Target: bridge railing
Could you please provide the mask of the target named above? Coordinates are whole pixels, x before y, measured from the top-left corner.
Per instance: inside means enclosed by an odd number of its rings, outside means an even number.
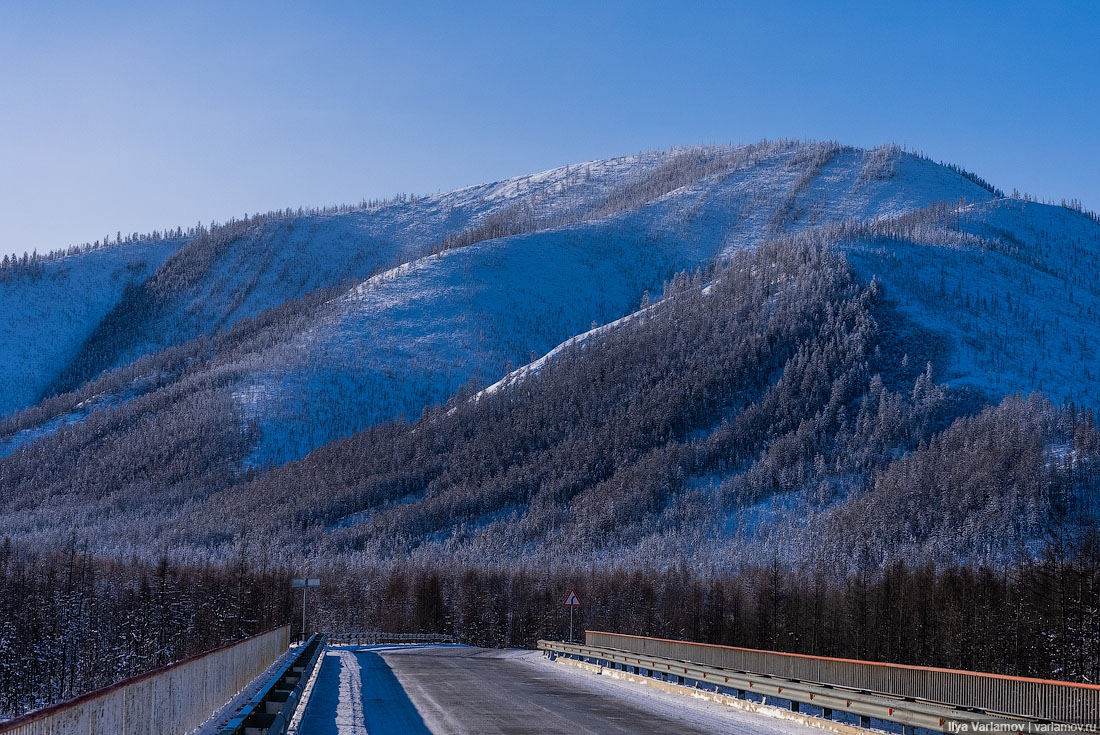
[[[329,645],[372,645],[394,643],[400,644],[405,643],[454,643],[454,637],[450,635],[440,634],[408,633],[391,633],[375,631],[367,631],[363,632],[332,632],[324,634]]]
[[[195,729],[280,657],[289,648],[289,626],[284,626],[190,658],[0,724],[2,735],[106,735],[183,735]]]
[[[1062,723],[1100,723],[1100,686],[984,673],[794,654],[627,635],[596,631],[586,631],[586,643],[590,646],[696,663],[707,666],[835,687],[840,687],[984,712]]]

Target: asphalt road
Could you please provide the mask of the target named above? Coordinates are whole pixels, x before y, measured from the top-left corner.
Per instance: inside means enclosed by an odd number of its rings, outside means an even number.
[[[704,734],[727,733],[772,735],[810,732],[804,726],[676,695],[653,692],[639,685],[616,681],[543,660],[539,653],[450,646],[374,646],[332,649],[326,655],[304,715],[299,735],[475,734],[479,735],[665,733]]]

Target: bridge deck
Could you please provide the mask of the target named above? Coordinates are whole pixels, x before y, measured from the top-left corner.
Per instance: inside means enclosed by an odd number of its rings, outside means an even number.
[[[390,733],[434,734],[548,734],[668,732],[689,733],[737,732],[746,735],[787,735],[811,732],[802,725],[664,693],[643,691],[636,685],[572,671],[543,659],[538,652],[492,650],[457,646],[417,646],[383,645],[331,649],[326,655],[303,720],[300,735],[376,735]]]

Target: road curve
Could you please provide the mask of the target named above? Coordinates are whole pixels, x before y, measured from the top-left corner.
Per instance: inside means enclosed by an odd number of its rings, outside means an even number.
[[[676,733],[707,735],[735,732],[739,735],[786,735],[811,732],[803,725],[649,690],[639,685],[615,681],[546,661],[537,652],[484,649],[461,646],[362,646],[330,649],[325,656],[298,735],[387,735],[398,733],[416,735],[478,735]]]

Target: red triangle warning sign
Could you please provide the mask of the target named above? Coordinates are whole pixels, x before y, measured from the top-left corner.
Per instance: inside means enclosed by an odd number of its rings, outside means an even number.
[[[563,604],[565,606],[573,607],[580,606],[581,604],[574,590],[570,590],[569,595]]]

